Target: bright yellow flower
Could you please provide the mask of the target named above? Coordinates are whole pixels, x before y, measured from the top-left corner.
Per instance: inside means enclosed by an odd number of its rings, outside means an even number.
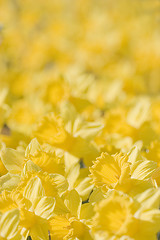
[[[100,202],[96,209],[96,214],[94,219],[95,223],[95,227],[94,227],[96,231],[104,231],[104,233],[106,233],[108,237],[111,235],[116,235],[120,236],[125,235],[133,236],[138,229],[138,221],[134,216],[135,211],[134,206],[135,207],[131,199],[124,195],[124,196],[119,194],[119,195],[115,193],[115,194]]]
[[[101,157],[97,158],[93,165],[90,169],[91,175],[92,180],[96,187],[101,189],[105,195],[108,189],[115,189],[121,191],[128,194],[133,197],[142,192],[146,190],[155,186],[159,181],[159,176],[154,174],[157,170],[157,166],[155,162],[151,161],[135,159],[134,152],[136,149],[124,155],[120,154],[110,155],[106,153],[102,153]],[[153,180],[154,177],[154,182]]]
[[[53,212],[55,205],[55,199],[51,197],[46,197],[44,194],[44,190],[41,183],[40,179],[36,178],[33,178],[27,185],[23,192],[21,193],[20,193],[17,188],[17,191],[12,191],[11,193],[7,192],[2,192],[0,201],[1,203],[0,212],[4,213],[9,210],[18,209],[19,209],[19,231],[20,229],[22,235],[26,238],[29,233],[31,235],[33,239],[36,239],[37,237],[38,236],[44,239],[48,239],[48,227],[47,220],[51,217],[53,216]]]
[[[63,216],[57,216],[52,219],[51,219],[49,224],[51,233],[51,238],[58,240],[77,239],[82,240],[89,240],[93,239],[90,234],[89,231],[89,229],[85,224],[78,220],[74,218],[70,218]]]
[[[45,92],[43,97],[44,101],[46,101],[54,105],[60,104],[60,103],[69,97],[69,88],[66,82],[60,77],[58,78],[60,79],[53,80],[48,83],[46,81],[45,85],[48,87],[46,87]]]
[[[134,239],[155,239],[157,233],[159,229],[160,215],[160,211],[156,208],[150,211],[150,206],[147,207],[146,204],[144,209],[139,212],[139,204],[131,198],[125,195],[120,192],[111,192],[105,200],[103,200],[97,204],[95,209],[96,213],[94,219],[93,232],[98,233],[100,237],[104,235],[104,239],[110,239],[114,236],[121,237],[125,235]],[[143,202],[142,205],[143,208]],[[145,218],[146,215],[146,220]]]
[[[109,155],[108,153],[102,153],[100,157],[97,158],[92,167],[90,167],[90,171],[91,173],[90,177],[92,178],[94,183],[96,187],[103,187],[101,188],[105,191],[110,188],[115,188],[117,184],[122,182],[126,179],[128,178],[130,169],[129,167],[129,163],[127,161],[127,155],[123,156],[122,154]]]
[[[87,139],[88,136],[82,138],[83,132],[80,134],[72,132],[72,133],[68,132],[65,128],[62,118],[56,116],[52,113],[50,113],[50,114],[44,117],[43,118],[37,126],[36,129],[33,134],[40,142],[41,143],[48,143],[53,146],[62,149],[79,158],[83,158],[86,164],[86,165],[90,165],[93,159],[97,157],[98,155],[98,150],[96,146],[91,142],[90,143],[90,139],[91,138]],[[90,133],[93,134],[94,130]],[[98,128],[99,130],[99,126],[98,124]],[[93,128],[94,129],[94,125]]]
[[[58,173],[64,175],[64,170],[65,166],[64,165],[64,161],[62,157],[61,158],[56,155],[55,152],[48,151],[43,147],[40,145],[36,139],[33,139],[28,146],[25,153],[25,158],[30,160],[37,165],[44,171],[50,173]]]
[[[36,183],[35,182],[39,180],[43,187],[44,195],[48,196],[52,196],[55,197],[58,193],[58,191],[56,183],[53,177],[48,174],[49,173],[37,172],[26,172],[26,173],[23,177],[22,175],[21,181],[19,185],[21,192],[26,191],[27,191],[28,195],[30,192],[32,190],[27,187],[29,186],[34,187],[31,185]],[[37,190],[38,192],[38,189]]]
[[[45,116],[37,126],[37,128],[34,132],[34,136],[37,137],[38,140],[43,143],[46,142],[52,145],[55,145],[53,144],[60,146],[66,143],[67,135],[67,133],[64,128],[62,120],[58,117],[56,116],[52,113],[48,114],[50,115]]]

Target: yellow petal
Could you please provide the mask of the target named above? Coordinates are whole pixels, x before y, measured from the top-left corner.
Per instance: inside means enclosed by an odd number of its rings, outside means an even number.
[[[151,161],[143,160],[141,160],[137,161],[133,166],[132,164],[131,173],[132,178],[138,179],[141,180],[146,180],[151,177],[153,172],[154,172],[157,167],[157,164],[155,162]]]
[[[95,203],[100,201],[104,199],[104,195],[100,188],[95,188],[91,194],[89,198],[89,202],[91,203]]]
[[[37,224],[36,224],[31,228],[29,236],[30,235],[32,239],[33,240],[47,240],[49,239],[48,230],[49,227],[48,226],[47,221],[46,221],[42,219],[40,219],[38,223],[37,221]]]
[[[91,178],[87,177],[83,179],[75,188],[75,189],[79,194],[82,199],[82,201],[86,201],[88,199],[89,195],[90,194],[92,190],[94,185],[92,184],[91,183]]]
[[[22,176],[26,176],[24,175],[28,172],[37,172],[41,170],[41,168],[37,165],[35,164],[30,160],[25,163],[27,164],[25,164],[21,174]]]
[[[136,197],[136,200],[142,204],[141,209],[145,211],[146,210],[150,210],[154,208],[158,209],[159,207],[160,195],[160,191],[159,187],[158,189],[151,188],[149,189],[148,189],[140,194]]]
[[[19,216],[19,210],[17,209],[15,209],[4,213],[1,218],[0,221],[0,235],[5,238],[7,239],[11,239],[11,238],[15,237],[15,236],[18,232]]]
[[[60,196],[68,189],[69,185],[67,179],[63,176],[59,174],[52,174],[48,175],[52,178],[53,178],[54,181],[57,186],[57,189]]]
[[[68,209],[69,209],[72,216],[79,217],[80,213],[80,209],[81,207],[82,201],[79,195],[76,190],[73,189],[73,190],[66,192],[63,196],[64,202]]]
[[[44,191],[41,181],[38,177],[34,177],[33,179],[32,177],[26,186],[24,190],[24,194],[23,192],[24,197],[25,197],[31,201],[33,205],[33,207],[35,207],[39,199],[45,195]]]
[[[71,167],[67,175],[67,179],[69,184],[69,188],[72,189],[77,178],[78,178],[80,170],[80,166],[78,162],[77,164],[73,165],[72,168]]]
[[[24,161],[24,153],[17,150],[11,149],[12,148],[7,148],[1,152],[1,156],[3,163],[8,171],[11,173],[21,173],[22,169],[23,169]]]
[[[55,205],[55,199],[51,197],[42,197],[38,203],[37,204],[35,208],[35,214],[42,217],[43,218],[48,219],[52,217],[53,215],[53,213]]]
[[[51,239],[61,240],[63,239],[67,239],[67,236],[73,235],[73,229],[71,227],[69,220],[64,216],[55,216],[55,217],[49,220],[49,228],[51,236]]]
[[[149,115],[150,103],[149,99],[147,98],[139,98],[141,99],[137,99],[137,101],[135,105],[130,111],[128,114],[127,118],[127,122],[132,126],[136,128],[138,128],[147,120],[148,120]]]
[[[64,200],[58,196],[56,196],[56,202],[54,210],[54,213],[57,215],[64,215],[70,212],[69,210],[64,203]]]
[[[18,175],[7,173],[7,174],[1,177],[0,180],[0,191],[4,190],[8,190],[10,191],[15,188],[18,184],[20,180],[20,176]]]
[[[95,214],[94,209],[94,205],[90,203],[86,203],[82,205],[81,209],[80,218],[83,219],[87,220],[87,223],[92,220],[92,218],[94,215]]]

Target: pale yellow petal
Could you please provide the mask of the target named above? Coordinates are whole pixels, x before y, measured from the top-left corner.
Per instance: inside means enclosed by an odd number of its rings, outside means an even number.
[[[49,229],[47,222],[43,221],[45,222],[41,221],[43,222],[35,224],[31,229],[30,234],[30,235],[32,239],[33,240],[47,240],[49,239],[48,232],[48,227]]]
[[[11,238],[15,237],[15,236],[18,232],[19,217],[20,213],[19,215],[19,210],[17,209],[15,209],[4,213],[1,218],[0,221],[0,235],[5,238],[7,239],[11,239]]]
[[[52,217],[53,215],[53,213],[55,205],[56,200],[52,197],[42,197],[38,203],[37,204],[35,208],[35,214],[43,218],[48,219]]]
[[[51,178],[53,178],[55,183],[57,186],[58,192],[60,196],[68,189],[69,185],[67,179],[63,176],[59,174],[49,174]]]
[[[94,185],[92,184],[91,183],[91,178],[87,177],[83,179],[78,185],[78,186],[75,187],[75,189],[79,194],[84,202],[85,201],[88,199],[89,195],[90,194],[92,190]]]
[[[25,197],[31,201],[33,205],[33,207],[35,207],[39,199],[45,195],[44,191],[41,181],[39,177],[33,177],[35,178],[31,178],[30,180],[27,184],[24,190],[24,194],[23,192],[24,197]]]
[[[80,213],[80,212],[82,201],[79,195],[76,190],[73,189],[73,190],[66,192],[63,196],[64,202],[67,207],[70,211],[72,216],[79,217]]]
[[[151,177],[153,172],[154,172],[157,167],[157,166],[156,162],[144,160],[140,160],[138,161],[132,166],[131,170],[131,174],[132,178],[138,179],[141,180],[146,180]]]
[[[28,160],[24,166],[23,170],[22,171],[22,176],[26,176],[24,175],[28,172],[37,172],[41,170],[41,168],[30,160]]]
[[[5,190],[9,190],[9,191],[15,188],[15,186],[16,188],[20,180],[20,176],[18,175],[13,174],[9,173],[7,173],[7,174],[1,177],[0,178],[0,191]]]
[[[21,172],[23,168],[24,162],[24,153],[10,148],[7,148],[1,152],[1,158],[3,162],[3,163],[8,171],[12,173],[21,173]]]

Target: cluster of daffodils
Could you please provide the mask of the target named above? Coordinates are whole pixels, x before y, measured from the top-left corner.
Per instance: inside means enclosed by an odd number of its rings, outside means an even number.
[[[160,0],[116,0],[61,0],[57,1],[49,0],[1,0],[0,15],[0,174],[0,240],[154,240],[158,239],[160,230],[160,30],[159,26],[160,16]]]

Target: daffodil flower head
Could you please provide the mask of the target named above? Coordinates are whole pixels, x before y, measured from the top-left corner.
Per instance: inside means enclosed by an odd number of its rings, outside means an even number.
[[[94,183],[96,187],[103,187],[101,188],[105,191],[110,188],[115,188],[117,184],[122,182],[123,180],[128,178],[130,169],[129,167],[130,165],[128,161],[128,156],[121,153],[113,155],[109,155],[108,153],[102,153],[100,157],[97,158],[97,159],[90,168],[91,175],[89,176],[93,179],[93,183]]]

